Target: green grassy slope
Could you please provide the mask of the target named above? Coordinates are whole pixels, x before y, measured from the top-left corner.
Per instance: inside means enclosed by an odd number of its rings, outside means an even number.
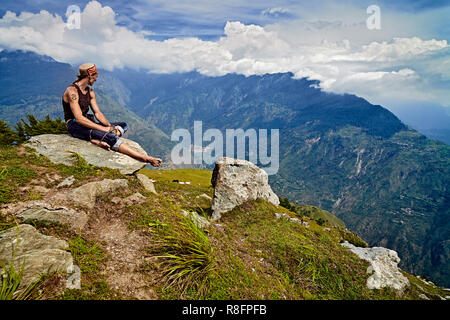
[[[411,280],[411,286],[401,297],[388,288],[380,290],[368,290],[366,284],[368,263],[360,259],[338,243],[346,240],[356,244],[364,242],[358,236],[341,226],[325,224],[320,225],[312,218],[260,200],[247,202],[222,216],[221,221],[213,222],[202,230],[180,213],[184,210],[197,213],[201,216],[208,217],[211,200],[201,195],[213,196],[213,189],[210,182],[212,171],[191,169],[175,170],[141,170],[140,172],[155,180],[156,195],[143,189],[135,177],[123,176],[115,170],[88,166],[81,158],[75,168],[51,164],[47,159],[23,148],[0,149],[0,191],[2,204],[37,199],[45,199],[46,195],[32,189],[32,185],[42,184],[52,191],[57,182],[48,182],[46,177],[57,174],[62,178],[71,175],[76,177],[76,185],[107,178],[123,178],[128,180],[129,187],[97,198],[96,208],[88,212],[90,225],[100,218],[102,211],[110,219],[114,218],[126,225],[130,232],[138,232],[144,240],[142,244],[142,256],[146,257],[135,271],[146,280],[156,299],[408,299],[419,299],[419,294],[426,294],[431,300],[446,295],[445,291],[431,284],[426,284],[414,276],[404,273]],[[112,259],[104,242],[95,240],[102,235],[86,233],[76,234],[68,230],[66,226],[35,223],[40,232],[68,240],[75,263],[81,268],[83,276],[81,289],[58,288],[55,284],[63,275],[54,274],[46,277],[38,287],[47,299],[134,299],[129,293],[113,287],[104,271],[105,267]],[[276,220],[275,213],[283,213],[300,218],[309,223],[309,228],[282,218]],[[121,200],[137,192],[145,196],[145,202],[121,204]],[[15,225],[11,216],[1,214],[0,219],[1,230]],[[302,212],[323,212],[316,207],[304,206]],[[181,184],[172,180],[177,180],[191,184]]]

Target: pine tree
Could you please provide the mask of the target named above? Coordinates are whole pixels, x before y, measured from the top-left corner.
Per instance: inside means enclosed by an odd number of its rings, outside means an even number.
[[[68,133],[64,122],[59,118],[55,120],[51,119],[49,115],[46,116],[44,120],[38,120],[35,116],[31,115],[26,116],[28,123],[22,118],[12,129],[7,122],[0,120],[0,146],[8,146],[17,145],[27,140],[32,136],[43,134],[55,134]]]
[[[20,142],[27,140],[32,136],[43,134],[53,134],[68,133],[64,122],[59,118],[52,120],[48,114],[44,120],[40,120],[36,119],[33,115],[27,115],[28,123],[23,119],[22,119],[16,124],[15,129]]]
[[[12,130],[7,122],[0,120],[0,146],[10,146],[14,144],[17,140],[18,138],[17,133]]]

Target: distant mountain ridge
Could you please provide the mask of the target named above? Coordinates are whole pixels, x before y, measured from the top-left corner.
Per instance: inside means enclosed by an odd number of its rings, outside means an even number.
[[[132,97],[139,97],[129,104],[139,116],[154,124],[168,134],[176,128],[192,128],[195,119],[203,121],[203,129],[218,128],[224,133],[226,129],[243,128],[280,128],[280,169],[277,175],[269,177],[275,192],[296,202],[315,205],[332,212],[344,221],[349,228],[362,236],[369,244],[389,247],[399,252],[402,267],[409,271],[424,274],[446,286],[450,286],[450,223],[448,218],[450,211],[449,181],[450,173],[450,147],[443,143],[431,140],[409,128],[388,110],[353,95],[341,95],[326,93],[317,88],[317,82],[304,79],[293,79],[290,73],[246,77],[241,75],[231,74],[220,77],[207,77],[194,72],[185,74],[159,75],[118,72],[116,76],[126,83],[140,82],[137,86],[131,85]]]
[[[143,126],[140,132],[145,132],[144,126],[151,126],[159,136],[154,136],[150,130],[146,139],[140,136],[133,138],[144,146],[156,146],[167,155],[170,145],[168,138],[175,128],[192,128],[194,120],[203,120],[204,130],[211,128],[223,130],[230,128],[280,129],[280,171],[270,178],[270,183],[276,193],[294,202],[314,205],[331,212],[344,221],[349,229],[356,232],[371,245],[379,245],[396,250],[402,260],[400,268],[427,276],[443,286],[450,286],[450,195],[450,146],[431,140],[406,126],[388,110],[353,95],[341,95],[326,93],[317,88],[317,82],[304,79],[293,79],[290,73],[247,77],[234,74],[218,77],[206,77],[195,72],[164,75],[158,75],[129,70],[120,70],[112,72],[103,71],[94,88],[102,93],[101,106],[105,105],[109,111],[134,114],[136,122]],[[9,92],[15,87],[2,87],[0,94],[0,118],[4,120],[12,117],[21,118],[29,111],[56,114],[60,111],[60,93],[55,83],[53,95],[35,97],[29,87],[23,92],[22,102],[13,100]],[[16,79],[9,79],[11,73],[1,73],[0,83],[20,85],[39,84],[36,74],[30,79],[30,72],[16,73]],[[74,76],[73,68],[64,67],[72,73],[63,83],[63,88]],[[0,52],[0,71],[3,67],[1,60],[6,53]],[[52,77],[52,73],[47,73],[39,81]],[[63,71],[54,69],[54,77]],[[20,110],[19,114],[12,115],[12,110]],[[62,67],[58,62],[48,62]]]
[[[422,103],[412,102],[405,105],[390,105],[389,109],[404,122],[428,137],[437,140],[444,142],[450,145],[450,108],[441,106],[441,105],[430,103]]]

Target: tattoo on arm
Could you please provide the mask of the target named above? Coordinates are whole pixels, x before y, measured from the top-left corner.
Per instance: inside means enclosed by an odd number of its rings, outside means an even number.
[[[75,94],[72,94],[71,97],[72,100],[77,100],[77,98]]]

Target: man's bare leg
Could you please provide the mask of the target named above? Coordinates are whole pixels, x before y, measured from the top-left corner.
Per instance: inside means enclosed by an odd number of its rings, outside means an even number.
[[[141,153],[132,148],[127,144],[125,143],[121,143],[118,149],[118,152],[122,153],[141,161],[149,163],[156,167],[160,166],[162,161],[161,159],[152,157]]]

